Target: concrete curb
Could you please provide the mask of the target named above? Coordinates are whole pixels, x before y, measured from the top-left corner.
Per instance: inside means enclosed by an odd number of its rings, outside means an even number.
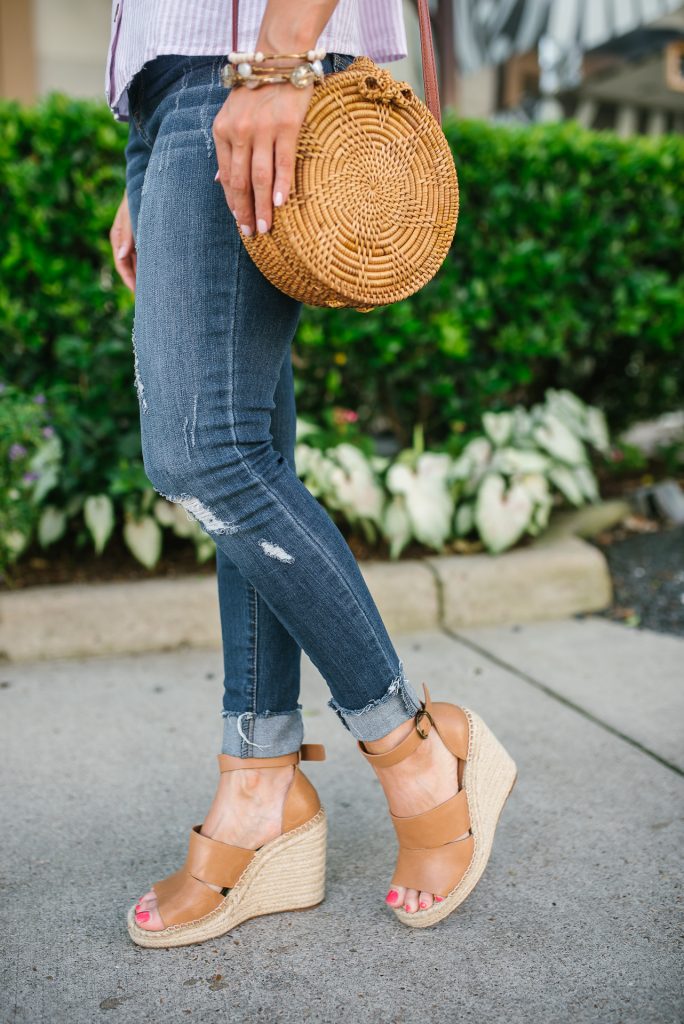
[[[564,536],[500,555],[444,556],[392,563],[367,561],[360,567],[390,633],[552,619],[603,609],[611,602],[611,581],[605,560],[598,550],[577,538]],[[220,646],[220,631],[214,577],[190,577],[173,580],[157,580],[117,583],[58,585],[0,594],[0,658],[17,661],[172,650],[183,647],[207,648]]]

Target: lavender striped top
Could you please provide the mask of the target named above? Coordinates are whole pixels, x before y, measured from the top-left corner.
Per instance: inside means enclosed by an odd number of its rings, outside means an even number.
[[[145,63],[162,54],[217,55],[230,53],[232,33],[230,0],[197,0],[191,3],[186,0],[113,0],[111,37],[108,55],[105,82],[106,99],[117,120],[128,120],[127,87],[135,74]],[[317,45],[331,52],[368,56],[377,61],[389,62],[406,56],[407,48],[401,0],[340,0]],[[254,50],[267,0],[240,0],[238,49]]]

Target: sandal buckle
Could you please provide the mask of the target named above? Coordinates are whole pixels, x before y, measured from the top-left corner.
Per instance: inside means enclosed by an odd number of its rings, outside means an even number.
[[[425,716],[429,721],[431,726],[434,726],[434,721],[432,717],[425,707],[423,707],[415,714],[415,726],[419,736],[423,739],[427,739],[429,732],[422,729],[419,724]]]

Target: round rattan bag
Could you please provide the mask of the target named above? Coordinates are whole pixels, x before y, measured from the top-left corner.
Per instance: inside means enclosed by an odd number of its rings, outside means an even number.
[[[406,82],[399,82],[367,57],[358,57],[345,70],[328,75],[315,90],[299,137],[293,189],[286,204],[275,209],[271,232],[242,239],[257,267],[279,290],[309,305],[334,307],[348,306],[364,310],[401,300],[421,289],[437,272],[446,256],[454,235],[458,213],[458,183],[451,151],[439,124]]]

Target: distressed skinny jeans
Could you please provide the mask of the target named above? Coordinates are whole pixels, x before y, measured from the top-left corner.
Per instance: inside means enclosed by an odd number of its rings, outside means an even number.
[[[237,756],[277,756],[298,750],[304,736],[299,699],[301,649],[305,651],[330,688],[330,706],[357,739],[378,739],[414,714],[419,705],[355,559],[332,519],[295,475],[295,402],[290,351],[301,305],[274,288],[249,259],[219,184],[211,124],[227,96],[218,76],[225,57],[161,56],[146,64],[131,83],[129,137],[126,151],[128,196],[138,256],[134,332],[134,358],[145,471],[157,491],[186,510],[216,542],[225,672],[223,752]],[[326,57],[325,71],[343,69],[352,58],[336,54]]]

